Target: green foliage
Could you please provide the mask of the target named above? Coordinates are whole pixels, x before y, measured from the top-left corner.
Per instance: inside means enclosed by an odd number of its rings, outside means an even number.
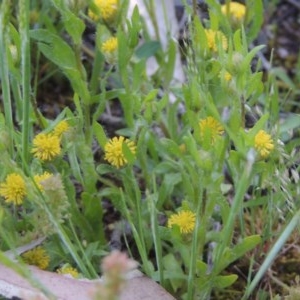
[[[39,50],[51,61],[57,65],[67,77],[70,81],[75,92],[79,94],[82,99],[86,102],[90,101],[89,100],[89,94],[85,82],[83,81],[81,69],[78,67],[75,54],[71,47],[61,38],[57,34],[52,33],[45,29],[37,29],[31,31],[30,36],[34,39],[38,41]]]
[[[299,183],[298,168],[294,166],[299,159],[294,149],[300,139],[293,139],[290,133],[298,130],[300,123],[298,114],[291,114],[284,121],[280,117],[280,94],[275,80],[280,79],[293,91],[297,87],[282,70],[274,68],[266,75],[253,61],[264,46],[248,47],[258,35],[263,19],[263,1],[246,1],[247,13],[243,22],[233,24],[222,12],[220,4],[216,1],[207,1],[209,8],[209,19],[203,21],[190,16],[188,35],[181,53],[186,63],[184,71],[187,79],[181,86],[174,86],[173,81],[178,50],[177,42],[170,40],[165,51],[159,41],[151,40],[136,6],[130,19],[126,15],[127,1],[123,1],[121,10],[110,25],[101,20],[93,23],[85,13],[85,5],[75,6],[60,0],[53,0],[51,4],[32,5],[31,11],[41,13],[33,22],[25,12],[19,28],[10,12],[8,1],[2,1],[0,15],[0,36],[5,43],[0,44],[0,70],[3,111],[0,115],[0,146],[2,157],[0,164],[0,218],[1,252],[24,245],[40,235],[46,237],[44,244],[51,257],[50,271],[54,271],[62,264],[76,265],[84,278],[95,278],[100,275],[99,261],[108,251],[113,238],[118,237],[131,255],[138,261],[143,272],[158,282],[178,299],[207,299],[216,291],[222,291],[232,286],[240,277],[231,266],[245,260],[248,268],[242,276],[249,278],[245,288],[244,299],[250,297],[258,283],[298,224],[299,212],[299,190],[293,182]],[[59,139],[59,153],[51,159],[42,159],[33,152],[38,132]],[[61,84],[60,91],[67,89],[66,95],[59,96],[69,102],[52,104],[57,111],[54,116],[41,111],[41,90]],[[20,206],[15,206],[14,191],[7,181],[7,175],[17,173],[25,182],[24,194]],[[110,37],[116,37],[118,45],[112,60],[108,60],[102,45]],[[207,35],[207,29],[220,30],[226,38],[227,46]],[[149,58],[156,60],[158,67],[152,77],[147,76],[147,62]],[[95,48],[87,46],[85,31],[94,30]],[[24,271],[0,253],[0,261],[19,272]],[[259,252],[265,244],[273,246],[262,263]],[[37,183],[35,177],[46,172],[53,173],[50,178]],[[285,226],[281,232],[274,231],[285,218]],[[67,128],[57,133],[62,122],[67,122]],[[14,57],[9,45],[15,46],[18,56]],[[124,142],[112,138],[122,135]],[[97,13],[94,2],[89,7]],[[246,121],[249,117],[254,120],[251,125]],[[187,6],[187,13],[191,14],[191,8]],[[30,2],[18,1],[24,5]],[[26,43],[30,39],[30,49]],[[46,146],[51,149],[54,143]]]

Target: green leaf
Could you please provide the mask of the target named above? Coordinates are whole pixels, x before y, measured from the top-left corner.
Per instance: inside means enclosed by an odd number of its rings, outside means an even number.
[[[176,172],[178,173],[167,173],[164,177],[163,181],[159,189],[159,193],[157,205],[157,209],[161,209],[167,199],[171,198],[171,196],[173,192],[175,186],[182,181],[182,177],[180,173]]]
[[[170,253],[163,257],[163,263],[165,270],[166,268],[165,274],[165,278],[170,280],[171,285],[174,291],[177,291],[184,283],[186,279],[186,275],[183,272],[181,267],[181,263],[177,258],[176,259],[172,253]]]
[[[164,174],[170,172],[175,171],[177,168],[176,164],[171,161],[162,161],[162,162],[156,165],[154,169],[154,172],[157,174]]]
[[[81,170],[79,162],[77,158],[76,151],[76,146],[73,144],[68,150],[68,158],[72,172],[73,175],[78,182],[83,185],[84,183],[84,179],[83,179]]]
[[[118,66],[123,84],[124,84],[126,91],[130,91],[130,83],[128,73],[128,64],[130,59],[132,55],[132,51],[133,50],[129,49],[128,44],[127,35],[120,30],[119,30],[117,35],[118,43]]]
[[[81,44],[82,40],[82,35],[85,29],[85,25],[83,21],[68,10],[64,10],[66,11],[61,12],[63,17],[63,21],[65,25],[65,27],[68,33],[72,38],[75,44],[77,45]]]
[[[58,35],[51,33],[45,29],[30,30],[30,37],[38,41],[41,50],[45,56],[60,67],[64,69],[76,69],[76,60],[75,55],[73,51],[69,45],[62,39]]]
[[[142,30],[141,18],[139,12],[137,4],[134,8],[132,15],[131,20],[127,20],[127,26],[129,35],[128,38],[128,43],[129,47],[133,49],[138,45],[139,39],[139,34],[140,30]]]
[[[145,96],[144,101],[145,102],[150,102],[154,100],[156,98],[159,91],[158,89],[154,89],[152,90],[148,93],[149,94]]]
[[[181,152],[179,147],[173,140],[165,138],[161,138],[160,140],[162,147],[163,152],[167,154],[168,155],[181,156]]]
[[[236,51],[241,52],[242,52],[243,49],[241,35],[241,31],[240,29],[236,31],[233,36],[234,46]]]
[[[248,80],[246,90],[246,98],[249,98],[252,94],[256,95],[260,95],[263,93],[264,87],[263,83],[262,82],[262,72],[260,72],[253,74],[250,78],[250,80]],[[251,101],[251,105],[253,105],[256,103],[252,103]]]
[[[293,114],[291,113],[288,118],[287,117],[281,125],[280,124],[279,132],[282,134],[300,127],[300,115],[298,114]]]
[[[104,175],[110,173],[115,173],[116,171],[115,167],[112,166],[107,164],[99,164],[96,169],[97,173],[101,175]]]
[[[238,278],[239,277],[235,274],[230,274],[232,275],[216,276],[214,280],[214,286],[217,288],[222,289],[231,286]]]
[[[83,81],[81,73],[77,66],[75,55],[71,47],[61,38],[57,35],[52,33],[47,30],[43,29],[30,30],[30,36],[37,41],[40,50],[46,57],[60,68],[70,81],[75,92],[77,92],[84,101],[89,101],[89,93],[87,89],[86,82]]]
[[[260,30],[264,20],[264,16],[263,1],[261,0],[248,0],[246,1],[247,13],[246,19],[247,29],[247,38],[249,44],[253,39],[255,39],[256,38]]]
[[[174,40],[170,40],[168,49],[167,53],[167,57],[168,59],[164,67],[164,80],[165,84],[169,84],[173,78],[174,74],[174,70],[175,66],[176,56],[177,46],[175,41]]]
[[[202,56],[204,56],[208,49],[208,43],[204,29],[202,23],[201,23],[199,18],[194,18],[194,29],[192,41],[194,42],[195,51],[198,52],[199,50],[199,54]]]
[[[220,211],[223,224],[225,224],[227,222],[230,211],[230,207],[227,200],[223,199],[224,198],[219,198],[217,203],[220,208]]]
[[[116,187],[109,187],[101,189],[99,193],[98,192],[98,196],[101,198],[103,197],[111,199],[112,198],[117,198],[119,203],[120,202],[122,201],[119,201],[120,197],[120,192],[118,188]]]
[[[101,202],[96,195],[93,195],[87,192],[82,192],[81,196],[83,203],[83,211],[84,215],[91,225],[93,229],[92,235],[93,235],[95,239],[99,239],[103,230],[102,225],[101,219],[103,214],[102,211],[102,207]]]
[[[295,84],[294,83],[291,79],[287,74],[285,69],[281,67],[276,67],[278,68],[272,68],[270,71],[270,73],[274,75],[285,83],[290,89],[295,90],[296,88]]]
[[[245,237],[241,242],[232,249],[232,253],[231,254],[233,259],[235,260],[241,257],[247,252],[251,250],[258,245],[261,241],[261,237],[258,235],[253,235],[251,236]]]
[[[146,72],[146,62],[145,60],[141,60],[132,65],[132,75],[131,90],[135,91],[139,90],[141,86],[144,83],[142,83],[144,80]]]
[[[159,49],[160,51],[161,47],[160,42],[156,41],[148,41],[150,42],[146,42],[138,48],[137,49],[135,52],[135,56],[139,59],[146,59],[156,54]]]
[[[248,71],[250,64],[251,66],[251,62],[254,57],[259,51],[265,47],[265,45],[260,45],[255,47],[246,55],[246,56],[244,60],[243,61],[241,68],[245,73],[246,71],[247,69]]]
[[[106,144],[108,139],[107,138],[104,130],[102,126],[96,121],[94,121],[93,124],[93,131],[98,142],[102,149],[104,149],[105,145]]]
[[[259,131],[260,130],[264,128],[264,126],[268,120],[269,118],[269,113],[264,114],[258,121],[257,121],[255,125],[248,133],[248,137],[250,138],[254,138],[254,137]]]
[[[197,260],[196,267],[197,272],[197,276],[202,277],[200,276],[205,276],[207,274],[208,268],[207,264],[205,263],[201,260]]]
[[[125,141],[124,143],[123,141],[122,146],[122,151],[126,159],[129,164],[133,164],[136,159],[136,157],[134,153],[133,153]]]
[[[171,234],[170,229],[164,226],[158,226],[158,230],[160,239],[163,240],[169,240],[170,242],[171,238]]]
[[[58,9],[62,16],[63,22],[65,26],[65,28],[68,33],[72,38],[75,44],[79,45],[80,43],[81,45],[81,40],[83,32],[84,32],[85,26],[84,22],[69,10],[65,3],[65,1],[57,0],[52,0],[53,3],[57,9]]]
[[[119,97],[120,102],[121,102],[124,113],[125,119],[128,126],[129,127],[134,127],[135,122],[134,117],[134,110],[139,106],[140,106],[139,100],[137,96],[133,94],[126,93],[124,94],[120,94]],[[135,108],[134,106],[135,104]]]

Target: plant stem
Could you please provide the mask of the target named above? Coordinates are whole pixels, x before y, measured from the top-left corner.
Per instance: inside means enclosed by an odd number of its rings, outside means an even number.
[[[197,0],[193,0],[193,16],[196,17],[197,15]]]
[[[1,83],[3,100],[5,120],[6,125],[8,129],[9,136],[11,137],[9,145],[9,149],[11,156],[13,152],[13,135],[14,127],[13,120],[12,107],[10,93],[9,75],[7,55],[6,54],[6,42],[7,30],[9,18],[10,0],[4,0],[1,5],[0,18],[0,67]]]
[[[129,223],[131,227],[132,233],[136,243],[138,250],[140,256],[142,261],[144,271],[147,276],[151,277],[152,275],[152,267],[148,259],[147,253],[145,247],[144,241],[141,238],[134,224],[131,216],[129,211],[127,207],[127,202],[123,192],[121,188],[120,190],[120,194],[122,201],[124,204],[124,212],[125,216]]]
[[[201,227],[206,227],[206,225],[202,223],[201,217],[203,213],[204,195],[203,196],[204,193],[201,188],[196,187],[195,197],[197,198],[195,202],[197,203],[196,214],[196,221],[195,228],[193,236],[192,244],[191,257],[189,269],[188,280],[188,294],[187,299],[193,299],[194,295],[195,279],[197,261],[197,257],[198,259],[202,259],[202,252],[199,256],[199,235],[198,235],[200,224],[200,219],[201,221]]]
[[[164,286],[163,261],[162,263],[162,247],[160,238],[159,233],[158,223],[157,216],[156,205],[158,198],[158,194],[155,181],[156,179],[154,175],[153,178],[153,189],[154,195],[150,195],[147,197],[151,218],[151,226],[153,239],[154,243],[156,260],[159,277],[159,281],[162,286]]]
[[[29,27],[29,22],[30,0],[19,0],[19,22],[20,26],[19,30],[22,38],[21,41],[21,70],[22,80],[21,84],[22,88],[23,110],[22,125],[22,147],[23,165],[24,169],[24,164],[28,164],[29,156],[29,124],[30,102],[30,79],[31,75],[30,58],[30,50]]]
[[[234,232],[234,227],[235,219],[238,213],[242,207],[242,203],[245,194],[249,185],[252,172],[252,167],[254,162],[250,157],[247,162],[243,173],[237,186],[236,192],[230,211],[227,222],[224,227],[223,232],[223,240],[217,249],[216,256],[216,262],[213,270],[215,274],[219,274],[223,269],[219,267],[222,266],[223,255],[226,248],[230,246],[233,232]]]
[[[241,127],[244,128],[245,128],[245,99],[243,95],[241,98]]]

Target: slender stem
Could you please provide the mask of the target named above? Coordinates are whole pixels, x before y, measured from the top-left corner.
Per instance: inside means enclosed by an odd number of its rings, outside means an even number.
[[[35,73],[33,81],[33,86],[31,102],[32,107],[33,111],[38,123],[40,128],[44,129],[45,127],[45,125],[43,121],[40,113],[37,106],[37,99],[36,101],[37,96],[37,92],[39,81],[39,65],[40,55],[40,51],[37,51],[36,59],[35,60],[35,64],[36,68],[35,69]]]
[[[130,178],[133,185],[133,194],[135,201],[135,203],[134,203],[137,215],[137,219],[138,231],[140,238],[141,236],[141,241],[144,248],[145,248],[145,244],[143,230],[143,222],[141,208],[141,203],[140,190],[138,186],[137,185],[135,177],[133,171],[131,167],[128,168],[129,178]]]
[[[126,200],[123,192],[120,188],[120,193],[121,199],[124,205],[124,212],[125,216],[129,223],[131,227],[132,233],[136,243],[142,262],[144,271],[147,276],[151,277],[153,272],[152,271],[152,267],[148,259],[148,258],[144,243],[141,239],[139,234],[134,224],[130,213],[127,207]]]
[[[93,67],[91,76],[90,81],[90,87],[91,95],[95,95],[98,92],[100,84],[100,73],[103,67],[104,62],[101,52],[96,49],[93,63]]]
[[[204,192],[198,187],[196,187],[195,198],[197,204],[196,211],[196,216],[197,216],[196,220],[195,229],[193,235],[191,254],[191,258],[190,262],[188,278],[188,294],[187,299],[193,299],[194,294],[195,282],[196,267],[197,263],[197,258],[201,259],[203,257],[199,257],[199,235],[198,235],[200,224],[205,227],[205,224],[202,224],[201,216],[203,213],[204,196]]]
[[[230,211],[227,222],[224,227],[223,232],[223,240],[217,249],[216,258],[217,260],[215,264],[214,269],[215,274],[219,274],[222,270],[222,265],[223,255],[226,248],[230,245],[232,237],[232,233],[234,232],[234,225],[236,217],[242,206],[242,202],[243,200],[249,184],[252,172],[252,167],[254,162],[252,159],[248,159],[243,173],[237,186],[236,192]]]
[[[245,99],[243,95],[241,98],[241,127],[244,128],[245,128]]]
[[[148,12],[154,28],[156,37],[159,41],[160,40],[159,29],[157,22],[157,19],[155,13],[155,5],[153,1],[154,0],[150,0],[147,6],[147,1],[144,2],[146,6]]]
[[[153,190],[154,194],[151,198],[151,196],[147,197],[149,206],[150,206],[151,224],[152,234],[154,243],[156,260],[158,271],[159,277],[159,281],[162,286],[164,286],[164,275],[163,271],[162,252],[162,247],[160,238],[159,233],[158,222],[157,217],[156,204],[158,196],[158,194],[156,184],[156,179],[154,175],[153,175],[152,179],[153,183]]]
[[[13,95],[13,98],[15,102],[15,108],[16,106],[15,114],[15,118],[17,121],[21,119],[22,117],[22,110],[23,112],[22,106],[23,102],[22,101],[22,97],[19,82],[14,76],[11,76],[10,81],[11,90]]]
[[[21,68],[22,80],[21,84],[22,88],[23,108],[22,127],[22,148],[23,164],[28,164],[29,156],[29,129],[30,99],[30,80],[31,76],[30,51],[29,24],[30,0],[19,0],[19,22],[20,26],[19,29],[21,37]]]
[[[82,107],[84,115],[84,120],[85,138],[87,145],[91,145],[92,143],[92,136],[93,136],[91,124],[91,110],[90,112],[91,106],[91,94],[88,90],[87,85],[87,79],[86,72],[83,65],[82,66],[81,57],[81,48],[82,50],[81,44],[75,44],[74,47],[74,51],[76,60],[77,68],[79,71],[81,75],[82,83],[82,88],[80,96],[81,98]]]
[[[197,0],[193,0],[193,14],[195,18],[197,15]]]
[[[8,66],[8,62],[6,52],[6,46],[5,48],[7,37],[7,30],[9,18],[10,0],[4,0],[1,5],[0,16],[0,65],[2,93],[4,109],[5,119],[6,125],[8,129],[9,136],[13,137],[13,133],[14,129],[12,108],[10,92],[9,73]],[[11,155],[13,152],[13,138],[11,137],[9,147],[10,153]]]
[[[97,272],[96,271],[91,262],[87,256],[85,251],[80,240],[79,239],[73,224],[72,220],[70,218],[69,223],[70,227],[73,234],[74,239],[76,242],[77,246],[79,249],[85,261],[86,266],[90,273],[93,278],[97,278],[98,276]]]

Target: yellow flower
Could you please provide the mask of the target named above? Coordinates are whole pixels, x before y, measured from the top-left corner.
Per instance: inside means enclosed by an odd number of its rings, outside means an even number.
[[[106,22],[112,22],[114,19],[117,13],[118,7],[118,0],[94,0],[94,3],[97,8],[98,14],[96,14],[91,10],[89,10],[88,14],[90,18],[96,21],[97,21],[101,18]]]
[[[31,151],[35,157],[44,161],[48,161],[59,155],[61,151],[60,143],[60,139],[57,135],[41,133],[37,135],[36,136],[33,141],[33,147]]]
[[[256,135],[254,139],[254,145],[256,150],[260,153],[261,157],[266,158],[269,154],[274,148],[274,144],[272,139],[270,135],[265,132],[264,130],[260,130]]]
[[[52,174],[48,172],[44,172],[43,174],[37,175],[34,176],[34,180],[39,189],[42,191],[44,190],[42,183],[45,180],[51,177],[54,174]]]
[[[72,267],[67,264],[62,267],[58,269],[57,268],[57,273],[60,274],[66,275],[70,275],[74,278],[78,278],[79,276],[78,270],[77,269]]]
[[[22,254],[21,256],[25,263],[36,266],[41,269],[43,270],[47,268],[49,264],[50,260],[50,257],[42,247],[35,247],[37,248],[28,251]]]
[[[230,2],[228,6],[228,11],[227,9],[227,5],[225,4],[221,6],[221,10],[224,15],[229,16],[232,20],[234,22],[242,22],[244,19],[246,12],[246,8],[243,4],[236,2],[232,1],[234,2]]]
[[[118,168],[122,167],[123,165],[127,163],[127,161],[124,155],[123,150],[123,143],[126,143],[127,146],[133,155],[134,154],[136,153],[136,147],[134,142],[124,138],[123,136],[120,137],[115,137],[109,140],[104,147],[105,155],[104,159],[108,161],[109,163]]]
[[[213,143],[220,134],[221,136],[224,132],[224,129],[222,125],[217,120],[210,116],[206,118],[201,120],[199,123],[200,130],[200,134],[202,139],[208,136],[211,138],[211,143]]]
[[[196,218],[196,214],[191,211],[187,210],[183,210],[175,214],[171,215],[168,221],[168,227],[171,228],[175,225],[176,225],[180,228],[180,232],[184,234],[189,233],[190,233],[194,230],[195,226]]]
[[[63,133],[64,133],[68,131],[70,127],[68,122],[65,120],[63,120],[59,122],[55,127],[53,131],[53,135],[57,135],[55,136],[61,137]]]
[[[115,52],[118,46],[118,41],[116,37],[111,37],[105,41],[102,45],[101,50],[104,53],[111,53]]]
[[[5,202],[9,203],[11,202],[15,205],[21,205],[26,194],[26,188],[24,179],[18,174],[14,173],[10,173],[6,178],[6,181],[0,185],[0,195],[4,197],[5,198]]]
[[[218,43],[220,43],[223,49],[226,50],[227,50],[228,46],[228,44],[226,36],[220,31],[215,31],[211,29],[205,29],[206,39],[207,37],[208,48],[214,52],[216,52],[218,49]]]
[[[232,78],[232,76],[229,72],[225,71],[224,76],[225,81],[229,82]]]
[[[101,50],[104,55],[107,62],[111,64],[112,64],[116,63],[117,59],[117,55],[118,41],[116,37],[112,37],[103,42],[103,43],[101,47]]]

